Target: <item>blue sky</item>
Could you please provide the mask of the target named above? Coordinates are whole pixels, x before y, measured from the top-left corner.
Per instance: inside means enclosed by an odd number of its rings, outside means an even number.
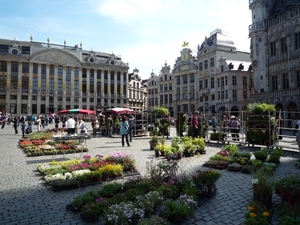
[[[206,36],[208,37],[213,30],[220,29],[230,34],[239,50],[249,51],[250,41],[248,37],[248,27],[251,22],[251,12],[248,5],[249,0],[47,0],[0,0],[0,39],[15,39],[29,42],[31,34],[34,41],[47,42],[48,36],[51,43],[63,44],[65,39],[67,45],[73,46],[82,43],[84,49],[112,53],[121,56],[123,61],[130,64],[130,72],[137,67],[139,74],[143,79],[149,78],[152,71],[158,75],[165,62],[173,68],[176,58],[180,56],[181,47],[184,41],[189,42],[189,46],[196,56],[197,45],[203,42]]]

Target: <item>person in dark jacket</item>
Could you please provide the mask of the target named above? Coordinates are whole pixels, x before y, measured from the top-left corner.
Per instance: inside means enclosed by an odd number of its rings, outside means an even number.
[[[122,146],[124,147],[124,141],[125,137],[126,139],[127,146],[130,146],[128,138],[129,128],[129,124],[127,120],[127,117],[125,116],[123,116],[120,124],[120,134],[122,137]]]
[[[18,135],[18,131],[17,126],[18,128],[18,122],[19,118],[16,116],[15,116],[12,121],[14,129],[15,129],[15,134]]]

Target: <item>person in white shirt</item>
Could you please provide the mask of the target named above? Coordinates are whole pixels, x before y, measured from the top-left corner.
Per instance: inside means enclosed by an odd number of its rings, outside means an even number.
[[[69,116],[69,119],[67,121],[67,127],[68,131],[67,129],[68,134],[74,134],[75,132],[75,123],[76,123],[72,116]]]
[[[298,145],[299,153],[300,155],[300,120],[298,120],[296,124],[296,128],[298,129],[296,133],[296,140]]]
[[[78,127],[81,134],[87,133],[86,125],[84,121],[83,122],[82,117],[79,117],[78,119],[78,123],[77,127]]]

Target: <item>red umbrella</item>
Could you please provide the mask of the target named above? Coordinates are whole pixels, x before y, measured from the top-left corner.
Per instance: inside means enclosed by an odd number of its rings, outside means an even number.
[[[83,114],[94,115],[95,113],[95,111],[94,110],[80,109],[70,109],[68,113],[71,114]]]
[[[68,114],[69,112],[69,110],[62,110],[57,112],[59,113],[57,114]]]
[[[111,109],[107,109],[101,114],[133,114],[134,112],[134,110],[126,108],[109,108]]]
[[[55,113],[50,113],[52,114],[48,115],[52,117],[58,115]]]

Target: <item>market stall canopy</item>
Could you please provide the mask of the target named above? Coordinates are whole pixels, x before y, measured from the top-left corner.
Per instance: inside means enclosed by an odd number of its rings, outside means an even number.
[[[62,114],[82,114],[95,115],[95,111],[94,110],[80,109],[71,109],[69,110],[62,110],[57,113]]]
[[[119,114],[117,115],[124,114],[133,114],[134,112],[134,110],[126,108],[112,108],[108,109],[104,110],[105,111],[101,113],[104,114]]]

